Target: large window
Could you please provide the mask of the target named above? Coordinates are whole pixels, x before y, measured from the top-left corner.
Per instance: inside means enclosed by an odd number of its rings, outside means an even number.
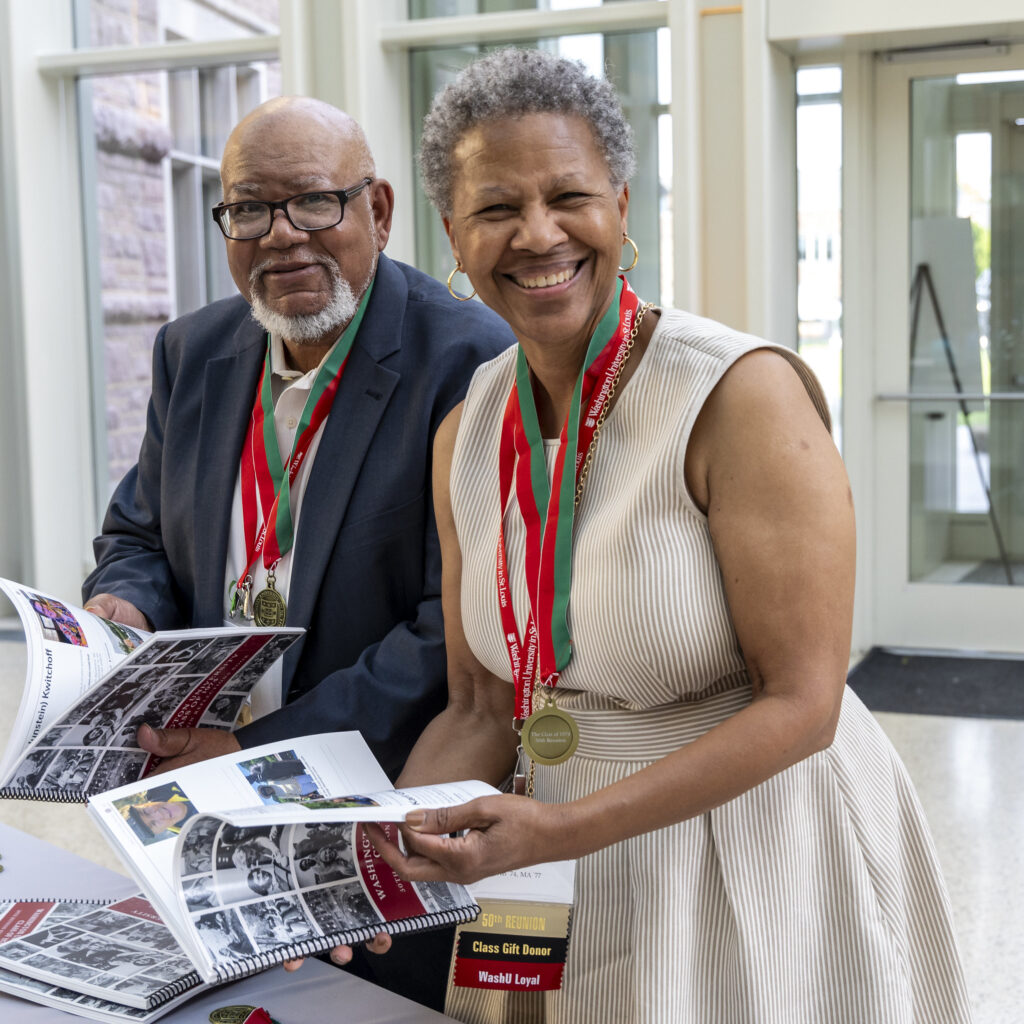
[[[792,71],[765,48],[744,44],[765,35],[761,6],[710,8],[661,0],[329,0],[289,0],[279,20],[276,0],[51,0],[8,5],[0,29],[6,102],[3,124],[12,200],[5,204],[13,294],[11,318],[24,320],[17,342],[25,356],[26,408],[17,427],[26,438],[42,392],[57,397],[77,445],[56,496],[44,488],[50,458],[41,446],[24,445],[29,454],[27,513],[42,542],[28,537],[29,557],[53,590],[72,590],[88,564],[96,513],[105,507],[111,485],[136,458],[144,423],[153,336],[164,321],[232,290],[207,210],[218,193],[217,166],[225,134],[233,122],[264,97],[286,92],[319,96],[347,110],[366,127],[381,172],[395,183],[398,202],[388,252],[444,278],[452,264],[437,216],[417,196],[413,157],[420,119],[436,87],[479,52],[500,45],[545,46],[605,71],[620,92],[638,141],[640,172],[631,185],[630,233],[640,248],[640,262],[630,277],[642,297],[718,316],[727,323],[775,338],[792,337],[796,264],[782,252],[793,226],[790,135]],[[733,98],[724,106],[707,104],[702,26],[713,21],[731,27],[714,62]],[[717,151],[729,173],[706,173],[701,126],[709,119],[726,141]],[[67,217],[50,201],[33,218],[32,232],[15,230],[35,188],[62,201]],[[729,299],[721,313],[709,303],[705,280],[713,277]],[[60,280],[62,303],[51,303],[40,282]],[[73,537],[62,526],[69,517],[83,526]],[[758,90],[765,102],[746,112]],[[52,368],[37,355],[53,350]],[[709,261],[708,238],[720,259]]]
[[[225,261],[223,241],[208,211],[220,198],[219,161],[227,135],[237,119],[280,90],[280,70],[274,62],[80,78],[78,85],[86,235],[90,261],[89,290],[98,488],[101,501],[136,459],[144,430],[150,380],[150,354],[155,333],[167,320],[234,292]],[[82,45],[170,43],[260,35],[275,28],[277,0],[235,5],[176,0],[150,4],[115,4],[98,1],[79,5],[79,38]]]

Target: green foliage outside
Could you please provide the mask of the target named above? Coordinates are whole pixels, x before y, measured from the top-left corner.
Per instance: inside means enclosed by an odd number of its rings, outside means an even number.
[[[974,257],[976,272],[976,277],[981,275],[985,270],[990,268],[991,262],[991,230],[980,225],[972,219],[971,224],[973,240]]]

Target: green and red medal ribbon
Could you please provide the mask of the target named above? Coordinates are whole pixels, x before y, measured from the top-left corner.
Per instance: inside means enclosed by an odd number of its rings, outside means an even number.
[[[362,298],[355,314],[317,374],[302,412],[286,468],[282,461],[276,435],[271,380],[272,372],[269,334],[263,367],[242,455],[240,476],[244,531],[247,553],[245,570],[234,584],[236,589],[249,574],[262,554],[263,567],[270,569],[294,544],[294,528],[290,499],[290,488],[320,427],[329,413],[373,287],[372,280]]]
[[[552,480],[549,487],[543,441],[525,356],[519,348],[515,377],[502,420],[499,453],[500,526],[496,560],[497,585],[504,634],[516,690],[516,718],[523,721],[531,715],[533,683],[539,660],[539,677],[544,686],[554,687],[572,655],[567,617],[572,575],[572,538],[577,480],[603,406],[628,348],[640,301],[623,277],[617,302],[612,302],[591,338],[560,436]],[[525,568],[531,608],[524,639],[519,638],[509,586],[503,517],[514,480],[518,505],[526,528]]]

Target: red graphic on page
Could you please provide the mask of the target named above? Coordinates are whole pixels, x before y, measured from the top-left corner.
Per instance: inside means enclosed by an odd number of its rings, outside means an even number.
[[[159,923],[164,923],[147,899],[140,896],[135,896],[110,905],[107,909],[121,913],[144,920]]]
[[[21,937],[30,933],[36,928],[55,904],[51,902],[41,902],[24,902],[16,904],[11,910],[0,919],[0,942],[4,942]]]
[[[227,681],[236,673],[259,651],[274,638],[268,634],[249,636],[212,672],[198,683],[166,721],[164,728],[192,728],[197,726],[200,719]],[[147,775],[161,763],[161,758],[151,755],[147,761],[142,775]]]
[[[417,895],[412,883],[400,879],[380,857],[362,828],[358,825],[354,828],[353,843],[357,853],[357,861],[364,886],[371,901],[386,920],[391,921],[426,913],[427,909]],[[379,823],[380,827],[390,841],[398,842],[398,826],[394,823]]]

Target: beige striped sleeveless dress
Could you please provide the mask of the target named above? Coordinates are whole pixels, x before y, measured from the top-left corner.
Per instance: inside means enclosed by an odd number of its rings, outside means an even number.
[[[465,1023],[611,1024],[958,1024],[971,1019],[943,881],[920,805],[895,750],[857,697],[847,689],[834,744],[722,807],[681,824],[616,844],[578,861],[574,924],[563,990],[553,993],[508,993],[450,988],[447,1012]],[[570,618],[574,655],[559,685],[559,701],[581,725],[579,751],[563,765],[536,770],[536,798],[566,802],[615,782],[687,743],[750,702],[751,690],[729,616],[705,517],[689,499],[683,477],[684,456],[693,421],[716,382],[739,356],[766,343],[680,311],[665,310],[643,358],[604,425],[576,520]],[[514,376],[515,348],[478,369],[468,392],[454,454],[450,491],[463,562],[462,610],[467,638],[477,658],[494,674],[511,679],[496,595],[499,424]],[[528,603],[523,573],[524,531],[516,509],[505,520],[515,607],[521,621]],[[820,409],[820,388],[798,359],[780,348],[800,372]]]

